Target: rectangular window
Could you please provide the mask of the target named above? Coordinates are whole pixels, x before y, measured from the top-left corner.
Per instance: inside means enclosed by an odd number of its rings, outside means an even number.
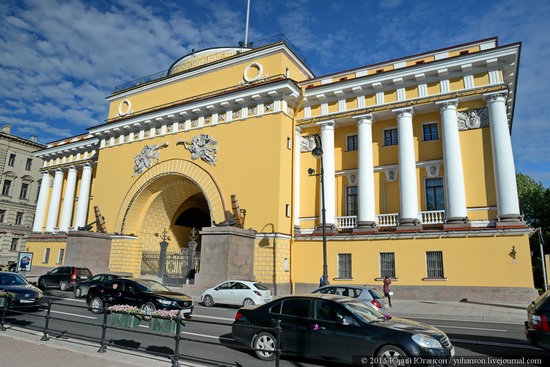
[[[22,212],[17,212],[16,215],[15,223],[16,225],[20,225],[22,224],[23,216],[24,213]]]
[[[44,253],[43,262],[45,264],[47,264],[49,261],[50,252],[50,248],[46,248]]]
[[[443,259],[441,251],[430,251],[426,253],[427,265],[427,278],[431,278],[440,279],[444,278],[443,265]]]
[[[29,184],[27,183],[22,183],[21,187],[20,196],[21,199],[27,199]]]
[[[11,243],[10,251],[14,252],[18,251],[19,239],[18,237],[13,237]]]
[[[390,277],[391,278],[396,278],[395,271],[395,254],[393,253],[380,253],[380,277],[382,278],[386,276]]]
[[[26,163],[25,169],[28,171],[30,171],[32,166],[32,158],[27,158]]]
[[[62,264],[63,263],[64,253],[65,249],[61,249],[63,248],[59,249],[59,251],[57,261],[56,263],[58,264]]]
[[[4,180],[4,182],[2,190],[2,195],[7,196],[9,196],[11,185],[11,180]]]
[[[338,254],[338,278],[348,278],[348,279],[352,278],[352,255],[350,254]]]
[[[397,128],[392,129],[384,130],[384,145],[387,146],[397,145],[398,143],[398,133]]]
[[[358,135],[350,135],[352,136],[347,136],[347,151],[354,151],[358,150]]]
[[[0,223],[3,223],[5,219],[6,210],[0,210]]]
[[[358,190],[357,186],[348,186],[346,189],[346,212],[348,216],[354,216],[358,215]]]
[[[439,178],[429,178],[425,180],[426,200],[426,211],[445,210],[445,200],[444,193],[443,180],[440,176]]]
[[[439,139],[438,128],[438,127],[437,123],[430,123],[432,124],[427,124],[423,125],[423,127],[424,141],[428,141],[437,140]]]
[[[9,166],[13,167],[15,164],[16,155],[14,154],[10,154],[8,162],[8,166]]]

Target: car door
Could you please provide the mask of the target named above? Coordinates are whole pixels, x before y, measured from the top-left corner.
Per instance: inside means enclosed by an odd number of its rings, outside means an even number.
[[[310,353],[310,337],[311,331],[309,328],[311,321],[310,317],[311,299],[293,298],[282,301],[278,308],[273,307],[271,313],[274,313],[271,318],[275,320],[280,320],[281,334],[280,346],[284,353],[307,357]]]
[[[227,304],[234,304],[235,302],[235,293],[233,287],[234,282],[226,282],[219,285],[219,286],[215,288],[215,293],[214,298],[216,302],[216,303]]]
[[[103,285],[103,299],[109,306],[117,304],[126,304],[126,301],[123,296],[123,287],[122,282],[118,280],[114,280]]]
[[[319,358],[331,361],[338,361],[351,364],[355,356],[360,357],[365,350],[365,342],[361,328],[358,323],[354,321],[351,313],[336,302],[324,300],[315,300],[313,309],[314,311],[314,316],[310,323],[309,328],[311,330],[310,341],[310,356],[314,358]]]
[[[240,305],[242,305],[245,299],[249,298],[253,299],[256,298],[251,295],[252,291],[250,289],[246,284],[239,282],[235,282],[232,287],[233,295],[233,304]]]
[[[55,286],[59,285],[61,280],[67,280],[67,279],[70,275],[70,268],[68,267],[63,266],[53,270],[52,271],[48,277],[48,286]]]
[[[140,308],[144,304],[143,299],[140,292],[132,281],[118,280],[122,284],[123,297],[126,304]]]

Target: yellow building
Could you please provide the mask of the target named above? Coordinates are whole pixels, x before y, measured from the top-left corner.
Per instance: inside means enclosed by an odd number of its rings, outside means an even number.
[[[510,135],[521,44],[501,46],[492,38],[315,78],[302,56],[285,37],[281,36],[238,47],[215,48],[193,53],[176,61],[169,70],[120,86],[107,98],[111,107],[105,124],[89,128],[87,134],[53,142],[35,155],[45,160],[33,232],[27,242],[28,250],[35,253],[33,267],[52,267],[65,261],[93,268],[146,274],[150,253],[160,253],[159,241],[167,239],[169,255],[185,251],[196,241],[200,255],[196,284],[203,286],[234,276],[253,278],[271,285],[276,293],[312,290],[325,270],[332,285],[342,283],[381,285],[385,274],[393,279],[392,288],[401,297],[431,299],[505,299],[534,293],[528,235],[532,233],[520,216]]]

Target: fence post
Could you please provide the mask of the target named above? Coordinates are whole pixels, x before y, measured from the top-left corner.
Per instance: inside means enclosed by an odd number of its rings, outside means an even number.
[[[176,317],[176,334],[174,338],[175,340],[175,350],[174,354],[172,358],[172,366],[170,367],[180,367],[179,361],[180,351],[179,353],[181,336],[180,337],[181,331],[181,315],[178,311],[178,315]]]
[[[103,310],[103,312],[102,335],[100,345],[100,347],[98,351],[100,353],[105,353],[107,349],[106,342],[106,337],[107,321],[108,311],[107,304],[104,304]]]
[[[49,326],[49,322],[51,318],[51,311],[52,301],[52,297],[50,297],[48,298],[48,302],[47,313],[45,319],[45,325],[42,338],[40,339],[43,341],[47,341],[49,340],[48,331]]]

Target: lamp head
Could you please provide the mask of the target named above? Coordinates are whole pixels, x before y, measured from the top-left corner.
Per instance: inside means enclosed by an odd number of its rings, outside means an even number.
[[[315,174],[315,169],[311,168],[308,169],[308,174],[311,175]]]
[[[316,159],[320,159],[321,158],[323,154],[323,150],[319,147],[317,147],[313,149],[311,153]]]

